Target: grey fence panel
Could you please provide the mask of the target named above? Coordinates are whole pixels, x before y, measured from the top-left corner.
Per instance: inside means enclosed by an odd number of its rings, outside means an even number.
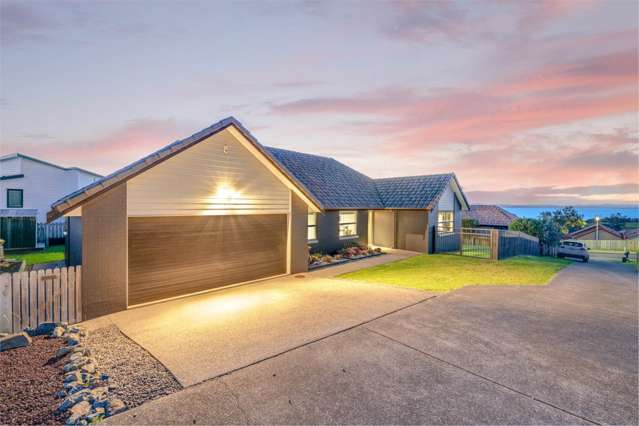
[[[37,243],[42,244],[48,245],[51,239],[61,240],[65,238],[66,224],[64,223],[37,223]]]
[[[441,253],[460,252],[460,234],[457,230],[457,232],[448,232],[444,233],[440,232],[436,232],[435,245],[435,253]]]
[[[540,245],[538,239],[523,233],[510,231],[499,231],[498,258],[503,259],[519,255],[540,255]]]

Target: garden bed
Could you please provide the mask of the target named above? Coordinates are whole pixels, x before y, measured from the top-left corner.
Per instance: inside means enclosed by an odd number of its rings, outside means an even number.
[[[61,389],[64,374],[63,367],[67,360],[55,360],[54,355],[65,343],[60,339],[55,339],[42,336],[33,337],[32,343],[28,346],[0,352],[0,380],[2,384],[0,388],[0,424],[64,424],[66,416],[56,410],[60,402],[54,394]]]
[[[22,272],[25,268],[25,262],[21,260],[4,259],[0,261],[0,273],[9,273]]]
[[[384,254],[380,249],[374,249],[369,247],[357,246],[352,247],[348,247],[341,250],[338,253],[331,255],[322,254],[318,253],[314,253],[309,256],[309,270],[314,270],[325,267],[337,265],[357,260],[378,256]]]

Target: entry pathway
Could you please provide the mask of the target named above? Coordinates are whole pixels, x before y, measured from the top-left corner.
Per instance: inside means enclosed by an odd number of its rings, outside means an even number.
[[[446,424],[593,424],[598,423],[637,424],[637,340],[637,274],[628,266],[601,262],[573,265],[561,272],[548,287],[472,287],[427,300],[222,376],[187,388],[107,420],[111,424],[261,423],[284,424],[406,424],[413,423]],[[371,286],[367,290],[375,293],[379,287]]]
[[[418,291],[323,278],[343,271],[338,265],[317,273],[298,274],[190,297],[133,309],[107,316],[100,321],[111,321],[127,336],[147,350],[170,370],[181,384],[186,387],[238,369],[381,316],[429,298],[431,294]],[[411,252],[395,252],[391,254],[349,263],[350,269],[392,261],[415,255]],[[99,321],[92,324],[94,328],[99,325]]]

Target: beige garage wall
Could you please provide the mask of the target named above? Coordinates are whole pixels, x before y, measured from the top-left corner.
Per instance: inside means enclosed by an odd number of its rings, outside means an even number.
[[[82,284],[82,302],[84,319],[90,319],[106,314],[127,309],[127,244],[126,185],[122,184],[88,202],[83,206],[82,227]]]
[[[157,165],[127,182],[128,216],[183,216],[206,215],[251,214],[274,214],[289,213],[289,189],[233,136],[231,132],[227,129]]]

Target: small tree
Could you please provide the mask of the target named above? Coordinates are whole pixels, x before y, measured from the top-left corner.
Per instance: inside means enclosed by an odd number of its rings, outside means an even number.
[[[545,247],[555,246],[561,240],[562,234],[558,225],[553,219],[551,212],[544,212],[539,215],[539,219],[520,218],[515,220],[510,224],[509,229],[513,231],[519,231],[538,238],[541,245]]]
[[[557,245],[562,238],[563,234],[561,229],[558,223],[554,220],[552,216],[544,216],[542,213],[539,220],[540,232],[539,239],[542,244],[549,247]]]
[[[551,215],[552,219],[558,226],[560,230],[563,234],[566,234],[582,228],[586,225],[586,221],[584,220],[583,215],[579,214],[575,208],[571,206],[568,206],[563,208],[555,210]]]
[[[522,218],[518,218],[511,222],[509,226],[509,230],[515,231],[522,232],[535,237],[539,238],[540,232],[540,222],[536,219]]]
[[[630,218],[620,213],[616,213],[609,216],[602,218],[601,222],[614,229],[620,231],[624,229],[626,223],[631,221]]]

